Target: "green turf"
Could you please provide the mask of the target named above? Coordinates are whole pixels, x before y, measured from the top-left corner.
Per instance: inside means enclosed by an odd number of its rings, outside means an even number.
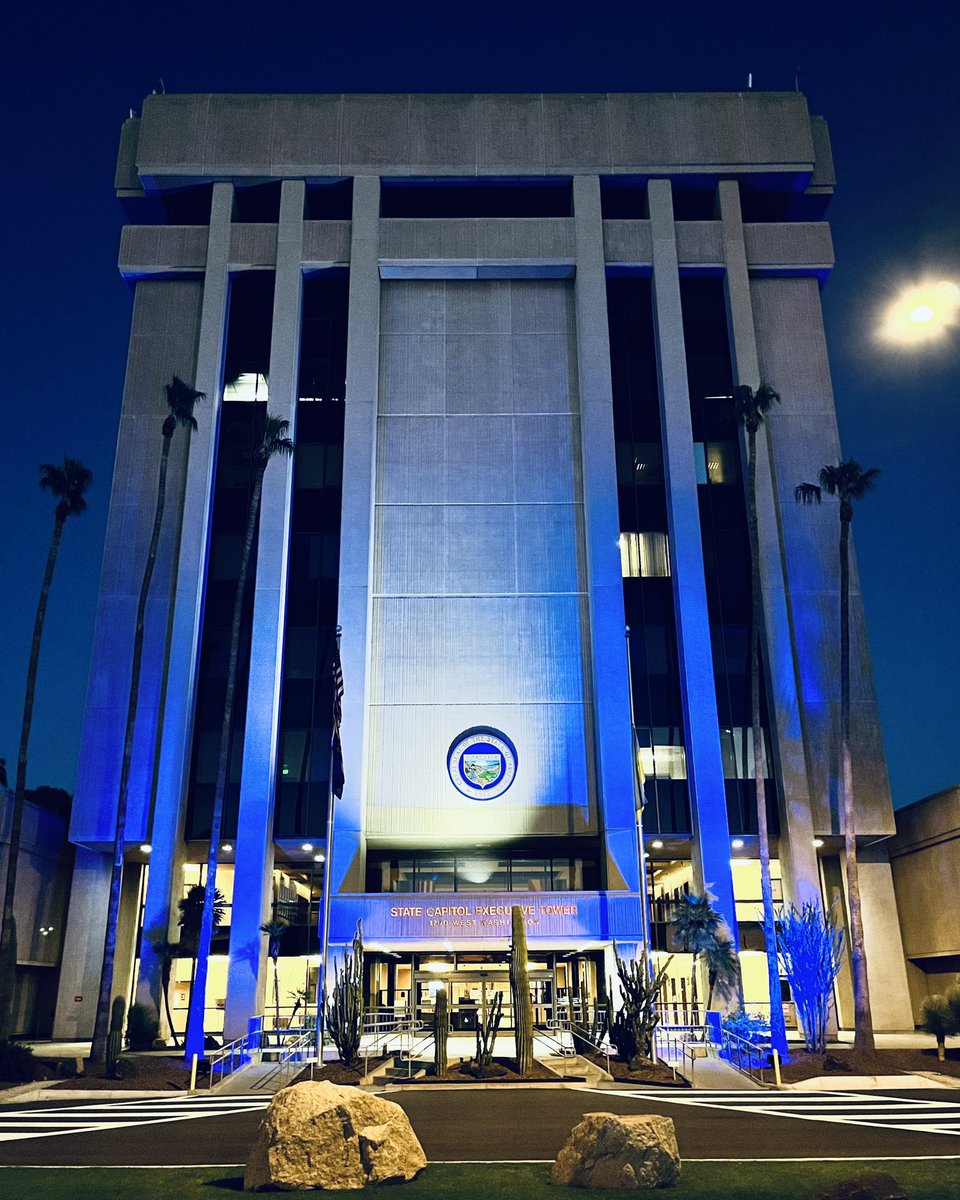
[[[242,1188],[240,1174],[229,1169],[119,1169],[43,1170],[31,1168],[0,1168],[0,1195],[21,1200],[216,1200]],[[869,1164],[843,1163],[728,1163],[685,1163],[679,1184],[658,1194],[678,1200],[807,1200],[819,1189],[856,1173]],[[414,1182],[383,1192],[384,1200],[596,1200],[629,1193],[596,1190],[557,1188],[549,1184],[549,1165],[476,1165],[434,1164]],[[876,1164],[900,1180],[911,1200],[955,1200],[960,1194],[960,1161],[933,1159]],[[356,1200],[357,1191],[274,1193],[285,1196],[319,1196]]]

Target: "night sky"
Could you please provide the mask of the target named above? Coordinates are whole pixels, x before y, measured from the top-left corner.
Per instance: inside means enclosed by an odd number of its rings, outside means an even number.
[[[960,781],[960,472],[960,330],[936,348],[892,352],[872,339],[881,310],[899,286],[925,276],[960,279],[960,10],[950,3],[670,3],[546,0],[457,2],[252,3],[77,4],[20,2],[2,18],[3,70],[2,301],[4,452],[0,476],[0,576],[4,655],[0,689],[0,756],[15,764],[30,634],[52,520],[52,504],[37,488],[37,465],[69,455],[82,459],[96,474],[87,514],[67,525],[47,620],[30,757],[29,785],[73,786],[119,411],[131,298],[115,269],[121,214],[111,189],[120,123],[162,80],[168,92],[736,91],[745,89],[750,71],[756,90],[792,90],[797,73],[812,110],[830,123],[839,189],[829,212],[839,264],[823,295],[844,454],[883,471],[878,489],[856,511],[854,526],[895,803],[899,806]]]

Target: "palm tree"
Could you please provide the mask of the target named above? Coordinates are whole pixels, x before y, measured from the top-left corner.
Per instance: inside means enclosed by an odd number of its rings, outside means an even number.
[[[741,978],[739,958],[734,940],[726,930],[722,928],[705,944],[701,951],[701,957],[707,969],[708,983],[708,1008],[713,1009],[715,1000],[729,1003],[740,998]]]
[[[199,883],[190,887],[185,895],[178,902],[180,935],[178,944],[181,956],[190,957],[191,961],[190,985],[192,990],[195,978],[198,948],[203,915],[205,891],[204,885]],[[214,931],[220,927],[225,913],[225,898],[218,888],[215,892],[214,904],[213,925]]]
[[[802,504],[820,504],[823,491],[839,498],[840,647],[841,700],[840,704],[841,808],[844,839],[855,1013],[855,1050],[871,1051],[875,1049],[864,942],[857,856],[850,736],[849,562],[849,541],[854,501],[862,499],[873,487],[879,474],[876,468],[864,469],[853,459],[822,467],[819,473],[819,484],[803,483],[795,488],[795,499]]]
[[[269,937],[268,952],[273,964],[275,1013],[276,1019],[275,1029],[279,1032],[280,1026],[280,1013],[278,963],[281,941],[288,928],[286,924],[279,922],[269,922],[260,926],[260,930]],[[278,1046],[280,1036],[278,1032],[277,1036]]]
[[[28,747],[32,721],[40,649],[48,599],[64,525],[68,517],[82,514],[87,506],[84,494],[92,482],[92,472],[77,460],[65,457],[61,465],[45,464],[40,467],[40,487],[55,498],[54,525],[38,602],[28,667],[7,862],[2,921],[2,944],[0,950],[0,1040],[9,1036],[13,1017],[17,951],[14,905],[25,798]]]
[[[165,1013],[168,1026],[175,1048],[179,1048],[179,1041],[174,1025],[170,1008],[169,997],[169,991],[173,962],[181,955],[181,947],[179,943],[173,942],[163,937],[148,937],[154,954],[160,966],[161,986]]]
[[[203,914],[200,933],[195,984],[191,993],[186,1042],[186,1055],[188,1059],[195,1053],[202,1056],[204,1048],[204,1019],[207,964],[212,936],[212,918],[230,748],[239,654],[242,613],[247,573],[258,521],[264,473],[272,457],[293,455],[294,443],[288,436],[289,422],[266,412],[264,416],[259,442],[251,451],[254,473],[235,595],[224,709],[211,823]]]
[[[757,434],[766,416],[780,400],[779,394],[768,383],[761,383],[756,391],[743,384],[734,390],[734,412],[747,435],[747,490],[748,524],[751,559],[751,715],[763,921],[769,992],[771,1043],[783,1059],[787,1052],[786,1033],[782,1002],[776,934],[776,924],[770,866],[770,850],[765,785],[764,739],[761,718],[760,663],[760,641],[763,617],[758,528],[756,477],[757,469]]]
[[[723,917],[713,904],[713,896],[706,892],[701,895],[686,893],[682,894],[676,904],[669,922],[671,935],[685,953],[692,953],[690,1004],[692,1018],[697,994],[697,965],[700,958],[721,937],[724,926]]]
[[[154,571],[165,504],[166,480],[172,437],[179,425],[195,431],[197,423],[193,415],[194,404],[205,396],[174,376],[170,384],[165,385],[166,398],[169,411],[162,424],[162,443],[154,523],[138,603],[133,649],[127,714],[118,793],[113,860],[98,1001],[90,1059],[92,1066],[105,1065],[115,958],[121,882],[125,849],[127,798],[138,703],[147,600]]]

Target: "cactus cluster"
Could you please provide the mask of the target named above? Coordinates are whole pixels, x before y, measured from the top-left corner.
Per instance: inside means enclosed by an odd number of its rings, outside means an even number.
[[[509,974],[514,1016],[516,1055],[519,1075],[524,1076],[531,1075],[533,1063],[533,1013],[527,965],[527,944],[524,918],[520,906],[513,905],[511,911],[512,935]]]
[[[502,1018],[503,993],[498,991],[488,1008],[484,1019],[479,1020],[476,1031],[476,1053],[474,1061],[477,1075],[482,1078],[485,1074],[493,1072],[492,1061],[497,1035]]]
[[[659,1020],[657,1005],[658,996],[672,958],[666,962],[651,981],[642,963],[635,960],[626,963],[621,957],[614,942],[614,951],[619,981],[622,1004],[612,1023],[611,1038],[622,1060],[631,1065],[638,1057],[650,1058],[653,1034]]]
[[[344,955],[342,966],[335,969],[334,983],[326,1008],[327,1028],[336,1045],[340,1061],[347,1066],[354,1066],[358,1061],[363,1019],[363,956],[362,923],[358,920],[351,953]]]
[[[445,986],[441,985],[438,989],[435,997],[434,1020],[434,1067],[435,1075],[440,1076],[444,1075],[447,1069],[447,1042],[450,1026],[448,993]]]

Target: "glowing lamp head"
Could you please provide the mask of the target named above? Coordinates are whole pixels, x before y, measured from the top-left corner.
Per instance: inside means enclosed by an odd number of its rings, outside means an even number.
[[[142,843],[139,847],[140,852],[145,855],[149,855],[152,850],[151,844],[147,843]]]
[[[884,339],[895,344],[907,346],[936,339],[948,329],[960,322],[960,286],[948,279],[935,282],[928,281],[906,288],[887,310],[879,332]]]
[[[735,850],[739,850],[744,847],[744,843],[743,839],[739,838],[734,838],[731,843],[732,848]]]
[[[664,844],[661,839],[654,839],[650,844],[653,849],[657,850],[662,849]]]

